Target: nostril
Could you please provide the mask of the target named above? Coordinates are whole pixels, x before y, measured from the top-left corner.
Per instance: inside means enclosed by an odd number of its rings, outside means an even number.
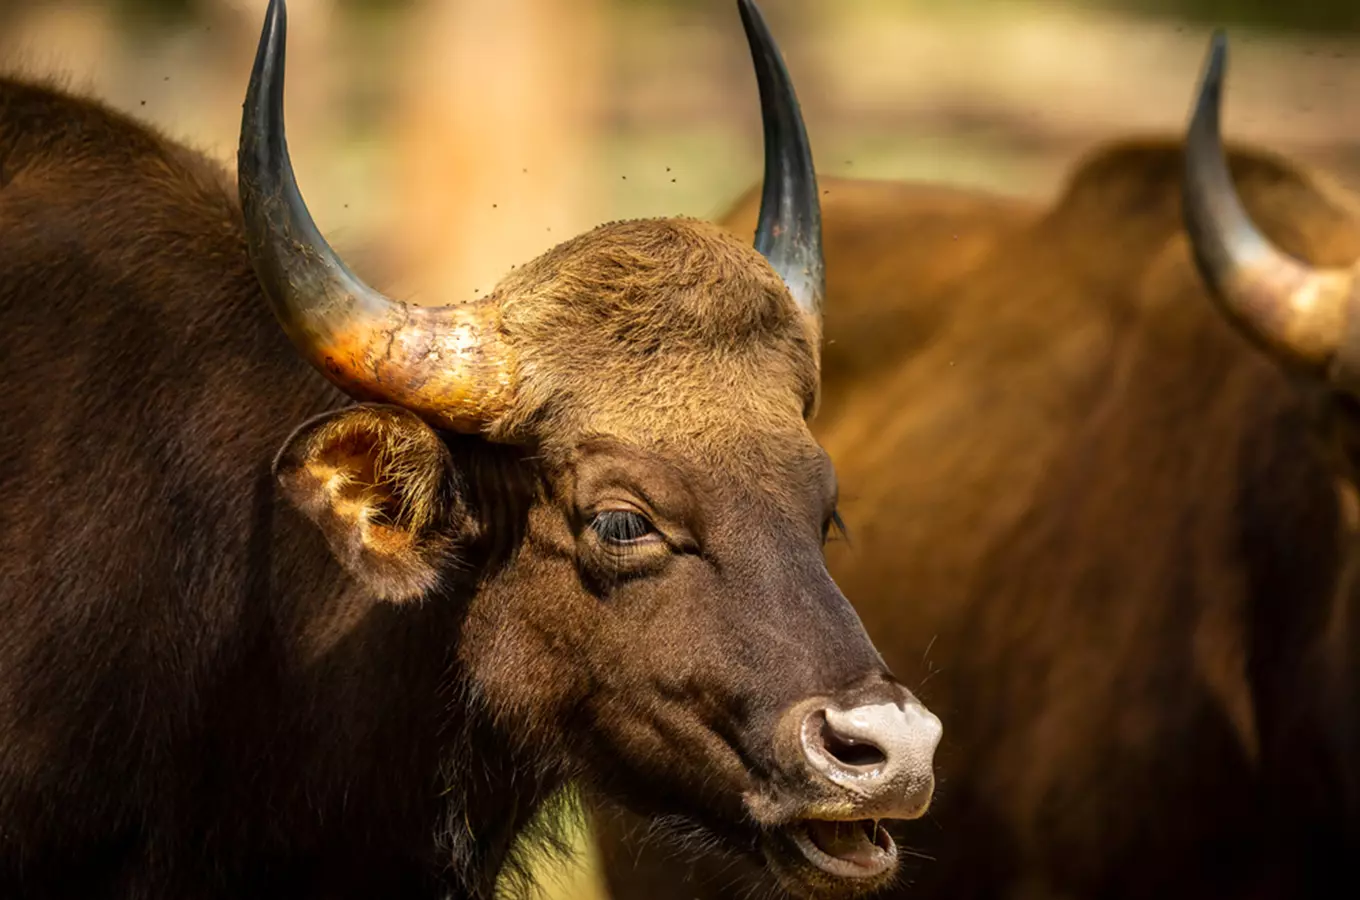
[[[891,698],[884,701],[841,705],[823,699],[805,714],[800,708],[801,719],[784,719],[790,726],[797,720],[802,760],[790,761],[799,775],[812,778],[809,787],[833,799],[837,819],[918,819],[929,808],[935,785],[933,755],[943,732],[939,720],[912,698]]]
[[[820,730],[822,748],[827,755],[848,768],[867,768],[882,765],[887,758],[883,750],[871,742],[838,732],[829,720],[823,715]]]

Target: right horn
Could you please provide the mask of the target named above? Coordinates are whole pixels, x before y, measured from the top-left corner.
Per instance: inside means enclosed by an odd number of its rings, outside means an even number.
[[[323,238],[303,200],[293,170],[285,134],[283,108],[287,14],[285,0],[269,0],[243,109],[238,158],[238,186],[248,252],[263,292],[282,328],[305,359],[350,396],[361,401],[377,400],[403,406],[439,429],[471,433],[482,433],[511,403],[513,359],[499,334],[497,304],[491,299],[434,308],[388,299],[355,276]]]
[[[1341,350],[1346,344],[1356,276],[1348,270],[1315,268],[1274,247],[1249,218],[1234,188],[1221,140],[1220,117],[1222,86],[1227,54],[1226,37],[1220,29],[1212,37],[1186,140],[1182,214],[1195,260],[1200,272],[1230,319],[1265,349],[1285,363],[1334,381],[1347,366]]]
[[[800,308],[820,325],[825,286],[821,216],[817,182],[809,141],[793,86],[779,50],[759,10],[752,0],[738,0],[739,9],[751,51],[757,77],[763,122],[765,166],[762,198],[755,238],[755,248],[764,255],[783,280]]]

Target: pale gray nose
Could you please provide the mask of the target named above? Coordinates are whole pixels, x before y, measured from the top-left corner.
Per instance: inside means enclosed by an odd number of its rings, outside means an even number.
[[[801,731],[803,753],[812,769],[852,795],[856,815],[868,818],[918,819],[928,809],[934,790],[933,756],[942,735],[941,720],[919,703],[913,700],[867,704],[845,709],[827,706],[814,710],[805,717]]]

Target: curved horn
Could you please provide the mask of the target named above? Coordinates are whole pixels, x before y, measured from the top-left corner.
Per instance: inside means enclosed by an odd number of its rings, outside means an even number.
[[[798,305],[820,323],[825,287],[821,216],[817,181],[809,142],[793,86],[779,50],[754,0],[737,0],[756,70],[763,121],[765,165],[762,199],[755,239],[755,248],[766,257],[785,282]]]
[[[1319,375],[1333,376],[1346,330],[1354,276],[1345,270],[1316,269],[1276,248],[1252,222],[1235,191],[1220,137],[1220,106],[1227,51],[1225,34],[1218,29],[1212,37],[1186,140],[1183,191],[1184,221],[1197,266],[1229,317],[1259,344],[1284,361]]]
[[[286,22],[285,0],[270,0],[244,105],[238,157],[238,184],[249,254],[274,314],[300,353],[344,391],[359,400],[381,400],[406,407],[437,427],[466,432],[479,431],[509,404],[509,360],[497,333],[497,308],[488,300],[439,308],[420,307],[389,299],[361,282],[343,263],[320,234],[299,192],[288,152],[283,117]]]

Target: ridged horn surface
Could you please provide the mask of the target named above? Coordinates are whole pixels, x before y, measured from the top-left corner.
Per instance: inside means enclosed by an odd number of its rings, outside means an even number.
[[[438,428],[477,433],[509,405],[510,367],[506,348],[498,336],[498,309],[488,300],[439,308],[421,307],[390,299],[362,283],[339,258],[318,230],[298,190],[285,137],[283,105],[287,8],[282,0],[270,0],[244,105],[238,157],[238,187],[250,256],[274,314],[300,353],[329,379],[355,399],[388,402],[405,407]]]

